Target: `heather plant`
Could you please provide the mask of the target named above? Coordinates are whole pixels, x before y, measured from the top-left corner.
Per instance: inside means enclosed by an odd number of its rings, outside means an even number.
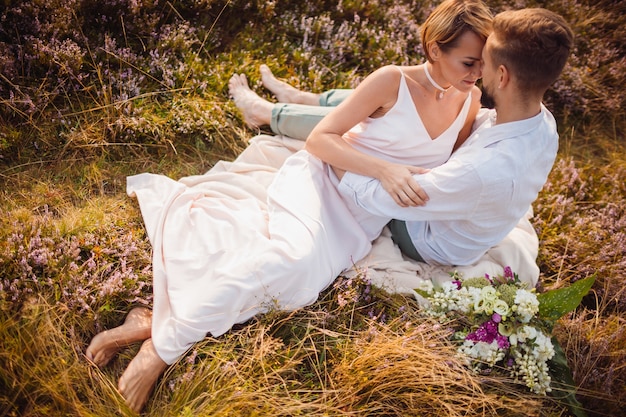
[[[0,118],[5,122],[1,132],[0,151],[3,159],[10,161],[23,156],[30,158],[77,151],[89,155],[95,150],[110,149],[109,144],[148,143],[175,149],[174,138],[183,143],[221,141],[224,137],[217,133],[227,124],[226,115],[215,112],[207,118],[207,111],[216,110],[215,91],[206,91],[211,72],[201,60],[202,52],[212,46],[210,31],[203,26],[191,26],[169,2],[137,2],[121,0],[90,3],[65,3],[57,10],[56,3],[30,2],[7,8],[0,17],[3,24],[0,30],[1,73],[0,92],[6,98],[0,107]],[[17,132],[8,127],[17,124],[26,126]],[[231,148],[232,138],[228,138],[225,148]]]
[[[44,294],[51,296],[53,301],[78,314],[88,313],[94,320],[98,321],[100,313],[109,311],[124,303],[138,303],[147,305],[151,302],[149,253],[141,226],[128,223],[122,230],[111,225],[105,230],[93,230],[77,231],[67,234],[63,232],[61,223],[45,208],[40,215],[29,216],[20,211],[7,213],[12,220],[4,221],[3,228],[9,232],[2,242],[2,255],[0,263],[4,272],[0,284],[0,292],[2,307],[17,311],[32,298]]]
[[[544,274],[556,274],[574,281],[595,274],[599,282],[596,293],[599,298],[597,302],[606,309],[623,312],[626,307],[623,286],[615,279],[626,266],[626,226],[624,213],[626,189],[622,180],[625,167],[622,161],[615,161],[600,167],[578,167],[572,158],[558,160],[548,183],[544,186],[543,195],[536,206],[537,218],[535,222],[543,249],[541,259]],[[571,265],[569,270],[562,270],[564,265]],[[603,246],[602,252],[595,249],[599,246]]]
[[[273,100],[261,87],[257,67],[263,62],[284,80],[309,91],[355,86],[366,74],[385,64],[415,64],[423,61],[418,27],[438,2],[422,0],[352,0],[303,2],[298,0],[100,0],[66,1],[22,0],[6,2],[0,12],[0,323],[0,407],[6,415],[130,415],[113,385],[136,347],[119,355],[110,368],[100,372],[86,362],[82,353],[95,332],[119,324],[132,304],[151,304],[150,248],[137,206],[124,194],[125,176],[142,171],[161,172],[174,178],[206,171],[216,160],[233,158],[255,132],[245,128],[227,94],[227,81],[234,72],[245,72],[255,90]],[[413,300],[388,293],[370,284],[365,270],[350,278],[339,278],[314,305],[295,313],[269,313],[219,338],[204,340],[164,375],[147,410],[148,415],[516,415],[566,415],[565,407],[552,397],[536,397],[503,376],[475,375],[451,358],[455,350],[446,328],[424,316]],[[576,33],[576,48],[560,80],[549,90],[545,102],[557,117],[562,139],[560,157],[534,207],[534,221],[540,240],[541,293],[594,275],[595,285],[578,310],[557,321],[554,331],[572,371],[579,399],[590,415],[617,415],[626,407],[624,258],[625,152],[623,145],[626,7],[621,1],[489,0],[494,12],[511,8],[543,6],[563,14]]]
[[[571,361],[575,378],[585,390],[594,390],[599,386],[603,395],[595,393],[586,395],[586,404],[595,409],[618,412],[623,406],[624,384],[626,373],[618,364],[626,360],[626,335],[622,329],[624,318],[626,296],[623,275],[626,264],[626,242],[624,212],[626,191],[623,180],[624,164],[621,157],[600,166],[582,165],[569,156],[558,161],[536,205],[536,225],[540,239],[540,253],[539,264],[545,277],[543,281],[546,286],[556,287],[590,276],[596,276],[594,292],[583,301],[583,308],[567,320],[562,320],[556,331]]]

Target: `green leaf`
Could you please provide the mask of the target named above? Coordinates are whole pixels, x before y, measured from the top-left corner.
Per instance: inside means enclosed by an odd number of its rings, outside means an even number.
[[[431,295],[430,293],[424,290],[418,289],[414,289],[415,292],[421,296],[425,298],[429,298]]]
[[[552,342],[554,347],[555,353],[554,357],[548,361],[549,371],[552,381],[551,385],[552,389],[551,396],[568,407],[571,414],[577,417],[588,417],[582,405],[576,398],[576,385],[571,371],[567,362],[566,356],[557,339],[553,337]]]
[[[577,281],[568,287],[552,290],[538,295],[539,305],[539,316],[544,319],[553,320],[557,320],[567,313],[574,310],[580,303],[582,299],[589,291],[595,281],[595,274],[593,276]]]

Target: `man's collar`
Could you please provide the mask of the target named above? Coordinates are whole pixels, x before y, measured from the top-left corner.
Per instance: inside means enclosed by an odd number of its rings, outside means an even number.
[[[526,134],[537,127],[549,112],[542,103],[540,113],[530,118],[501,124],[495,125],[496,111],[492,109],[487,115],[483,115],[485,119],[472,134],[466,142],[468,146],[477,146],[486,147],[501,140],[508,139]]]

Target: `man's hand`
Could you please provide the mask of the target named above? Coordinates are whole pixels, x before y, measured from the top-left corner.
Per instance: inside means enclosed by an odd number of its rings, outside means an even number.
[[[402,207],[421,206],[425,205],[428,200],[428,196],[418,183],[413,177],[413,174],[422,174],[428,172],[428,169],[406,165],[394,164],[387,164],[381,172],[379,178],[383,187],[392,197],[397,204]]]

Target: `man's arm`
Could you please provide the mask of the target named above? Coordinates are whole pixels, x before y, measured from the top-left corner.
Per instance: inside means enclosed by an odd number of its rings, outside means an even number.
[[[482,181],[476,171],[472,167],[453,158],[440,167],[434,168],[427,173],[414,175],[415,179],[430,198],[426,205],[419,207],[402,207],[397,204],[376,179],[351,173],[346,173],[339,186],[340,191],[354,200],[356,204],[375,215],[409,221],[440,220],[455,220],[467,218],[474,212],[480,200],[482,193]]]

